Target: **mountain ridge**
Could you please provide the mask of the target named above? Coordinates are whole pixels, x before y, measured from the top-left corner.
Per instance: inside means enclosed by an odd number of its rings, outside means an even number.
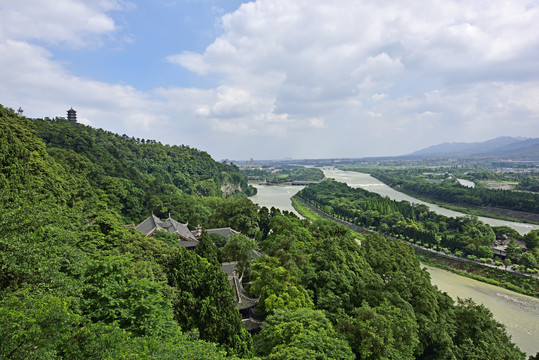
[[[444,143],[427,147],[403,156],[404,157],[424,158],[441,157],[460,157],[464,158],[479,157],[499,157],[523,160],[539,160],[539,138],[512,137],[506,136],[503,136],[480,142],[470,142],[472,143],[460,142]]]

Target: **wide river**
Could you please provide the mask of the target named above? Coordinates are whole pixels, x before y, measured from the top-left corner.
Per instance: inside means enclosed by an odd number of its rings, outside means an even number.
[[[525,352],[529,355],[539,352],[539,299],[523,295],[458,275],[438,268],[426,267],[431,276],[431,282],[454,299],[459,298],[471,298],[477,303],[482,304],[491,310],[495,319],[505,325],[508,334],[512,336],[512,340]],[[405,200],[415,203],[427,204],[432,210],[447,216],[462,216],[463,214],[441,208],[435,205],[429,204],[410,197],[394,190],[367,174],[352,172],[346,172],[334,169],[323,169],[326,176],[345,183],[353,187],[361,187],[367,190],[372,191],[396,200]],[[303,188],[302,186],[275,186],[255,185],[259,193],[250,199],[261,206],[272,207],[295,212],[291,204],[290,198]],[[518,231],[524,233],[538,227],[525,224]],[[496,220],[500,225],[521,224],[508,222],[500,220]]]

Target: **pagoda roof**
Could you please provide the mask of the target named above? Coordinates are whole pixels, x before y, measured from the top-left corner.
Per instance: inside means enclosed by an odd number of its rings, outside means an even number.
[[[154,232],[158,230],[164,229],[160,226],[161,220],[154,215],[152,214],[151,216],[147,218],[135,227],[136,230],[146,234],[146,236],[151,236]]]
[[[231,287],[233,291],[234,299],[236,303],[236,309],[241,310],[251,308],[258,304],[258,299],[254,299],[249,297],[247,293],[244,289],[240,280],[238,277],[236,269],[237,262],[231,262],[227,263],[221,263],[221,271],[227,273],[229,282]]]
[[[181,239],[180,246],[185,247],[192,247],[199,243],[196,238],[191,232],[186,224],[181,223],[173,219],[169,216],[165,221],[162,221],[153,214],[147,218],[134,228],[147,235],[145,236],[151,236],[156,232],[154,231],[163,230],[175,234]],[[183,242],[189,243],[184,246]]]
[[[164,222],[163,223],[163,227],[164,227],[166,231],[177,234],[178,236],[187,241],[197,241],[196,237],[192,234],[187,225],[179,222],[170,217]]]
[[[219,234],[228,238],[229,238],[233,235],[238,235],[241,233],[229,227],[222,227],[224,228],[219,228],[209,229],[205,231],[209,234]]]

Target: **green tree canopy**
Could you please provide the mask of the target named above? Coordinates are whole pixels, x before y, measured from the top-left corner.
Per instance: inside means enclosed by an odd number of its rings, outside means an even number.
[[[322,311],[318,311],[306,308],[296,310],[284,309],[276,310],[274,314],[268,317],[261,331],[255,338],[255,348],[258,355],[273,359],[297,359],[297,356],[304,356],[308,359],[354,359],[354,355],[346,341],[340,337]]]

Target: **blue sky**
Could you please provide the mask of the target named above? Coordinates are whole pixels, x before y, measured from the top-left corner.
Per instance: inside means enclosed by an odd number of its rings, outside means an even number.
[[[63,116],[72,105],[83,123],[129,136],[154,139],[169,144],[185,144],[208,152],[216,159],[258,159],[380,156],[405,154],[437,143],[459,141],[481,141],[500,136],[539,137],[539,1],[533,0],[460,2],[455,0],[411,1],[341,0],[337,3],[319,0],[261,0],[250,2],[215,0],[48,0],[0,0],[0,103],[16,109],[22,107],[28,117]]]
[[[166,61],[166,57],[174,51],[190,51],[201,52],[218,36],[223,32],[218,23],[220,16],[227,11],[232,11],[241,5],[241,1],[194,1],[180,1],[152,0],[133,3],[125,3],[123,11],[113,11],[108,14],[117,22],[118,30],[110,37],[104,37],[101,44],[96,47],[72,48],[59,44],[54,47],[54,57],[60,61],[66,61],[69,71],[78,75],[106,82],[130,84],[140,90],[147,91],[160,86],[199,86],[206,81],[207,87],[215,86],[215,79],[200,79],[189,71]]]

